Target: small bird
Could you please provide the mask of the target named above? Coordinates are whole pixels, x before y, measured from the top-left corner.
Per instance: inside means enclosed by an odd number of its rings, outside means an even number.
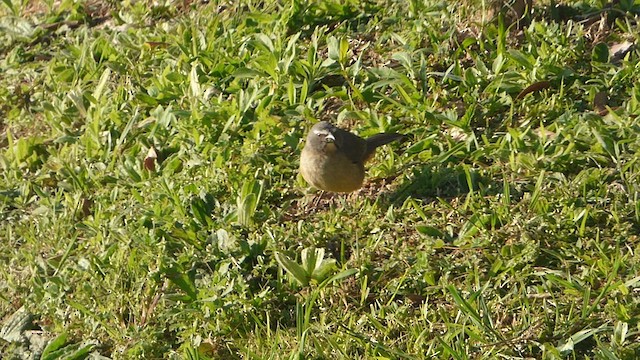
[[[332,192],[341,192],[345,193],[354,191],[362,187],[365,173],[364,165],[373,155],[377,147],[381,146],[403,137],[403,135],[395,133],[380,133],[365,139],[345,130],[338,128],[325,120],[314,125],[307,136],[306,143],[301,153],[300,166],[300,171],[304,179],[313,186],[321,190]]]

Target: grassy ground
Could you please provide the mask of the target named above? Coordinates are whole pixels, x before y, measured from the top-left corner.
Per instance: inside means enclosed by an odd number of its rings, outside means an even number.
[[[493,359],[501,358],[570,359],[640,359],[640,83],[639,2],[572,1],[560,6],[536,1],[524,22],[514,24],[481,2],[353,0],[299,1],[128,2],[6,1],[0,3],[0,288],[0,352],[7,358],[128,358]],[[364,136],[387,130],[408,134],[411,140],[383,148],[371,163],[365,188],[353,195],[318,198],[297,174],[298,156],[308,127],[327,118]]]

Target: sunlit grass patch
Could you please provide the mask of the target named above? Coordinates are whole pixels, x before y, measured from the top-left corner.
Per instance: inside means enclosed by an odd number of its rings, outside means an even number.
[[[637,20],[640,9],[634,2],[549,4],[534,2],[517,23],[482,3],[348,1],[129,3],[3,2],[0,7],[0,262],[0,352],[10,357],[209,358],[592,358],[625,359],[639,357],[638,313],[640,210],[638,179],[640,76]],[[297,169],[304,136],[315,121],[330,120],[363,136],[391,131],[407,134],[407,140],[380,150],[368,165],[364,189],[349,195],[321,195],[308,188]]]

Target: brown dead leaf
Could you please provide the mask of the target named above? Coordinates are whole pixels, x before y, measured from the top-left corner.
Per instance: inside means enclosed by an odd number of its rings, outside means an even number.
[[[593,103],[593,107],[596,112],[600,112],[604,110],[606,110],[606,108],[608,101],[608,97],[607,92],[603,91],[599,91],[601,92],[596,93],[594,97]]]
[[[539,137],[544,137],[550,139],[554,139],[557,137],[557,133],[554,132],[546,129],[538,128],[540,129],[534,129],[533,132]]]
[[[518,100],[523,98],[528,94],[534,92],[540,91],[544,89],[549,88],[552,84],[548,81],[541,81],[530,85],[519,93],[516,98]]]
[[[169,46],[170,45],[166,42],[159,42],[153,41],[149,41],[144,44],[148,46],[151,48],[165,48]]]
[[[599,111],[597,111],[597,114],[600,116],[606,116],[611,111],[615,111],[619,109],[620,107],[618,106],[616,107],[609,108],[611,107],[606,107],[603,109]]]
[[[518,29],[522,28],[526,24],[525,18],[532,12],[533,0],[495,0],[490,3],[488,16],[494,20],[491,21],[497,21],[498,17],[498,13],[502,15],[506,26],[508,27],[515,23]]]
[[[85,197],[85,198],[82,199],[82,216],[85,217],[86,217],[92,214],[92,208],[94,203],[93,200],[89,199]]]
[[[621,43],[616,43],[610,46],[609,51],[611,58],[610,62],[614,63],[618,62],[623,59],[626,54],[633,49],[635,44],[629,41],[625,41]]]
[[[144,160],[143,162],[146,169],[150,171],[154,171],[155,169],[155,162],[158,156],[156,151],[154,147],[153,146],[149,148],[147,155]]]

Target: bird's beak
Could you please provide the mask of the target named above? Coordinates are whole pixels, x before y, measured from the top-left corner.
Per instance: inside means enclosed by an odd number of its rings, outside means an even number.
[[[336,140],[334,135],[330,133],[328,133],[325,138],[325,140],[326,142],[335,143],[335,139]]]

